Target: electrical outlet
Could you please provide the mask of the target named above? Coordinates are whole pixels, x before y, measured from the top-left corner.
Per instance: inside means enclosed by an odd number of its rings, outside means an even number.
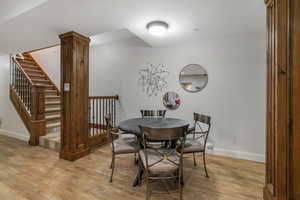
[[[206,148],[209,150],[213,150],[214,149],[214,145],[211,143],[207,143]]]

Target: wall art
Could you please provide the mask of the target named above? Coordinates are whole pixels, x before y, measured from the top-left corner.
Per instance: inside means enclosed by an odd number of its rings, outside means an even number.
[[[169,75],[169,72],[165,66],[161,64],[156,65],[149,63],[147,63],[139,72],[139,81],[138,79],[139,85],[143,86],[142,87],[142,91],[145,92],[148,97],[155,96],[157,96],[159,92],[163,92],[163,89],[167,88],[167,83],[166,79]]]

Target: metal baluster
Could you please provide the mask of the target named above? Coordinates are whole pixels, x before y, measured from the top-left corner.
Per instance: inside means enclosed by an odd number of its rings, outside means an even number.
[[[101,124],[99,120],[100,117],[99,116],[100,112],[99,114],[99,99],[97,99],[96,103],[97,101],[97,109],[96,107],[97,113],[97,136],[100,132],[101,128]]]
[[[113,102],[114,116],[114,126],[116,126],[116,99],[114,99]]]
[[[29,102],[29,108],[30,114],[32,114],[32,110],[31,99],[32,98],[31,95],[31,91],[32,89],[30,83],[29,86],[28,92]]]
[[[91,133],[90,135],[91,125],[90,127],[91,122],[90,124],[91,118],[91,102],[90,104],[91,100],[92,99],[88,98],[88,137],[90,137]]]
[[[29,82],[27,79],[26,90],[26,96],[27,94],[26,98],[27,96],[26,100],[27,98],[26,102],[27,106],[27,110],[29,110],[29,92],[28,94],[29,86]]]
[[[22,73],[21,75],[21,99],[24,104],[24,77]]]
[[[16,87],[18,94],[19,96],[19,94],[20,80],[19,82],[20,72],[18,68],[17,71],[17,89]]]
[[[100,99],[100,100],[102,104],[102,119],[103,117],[102,121],[103,119],[102,124],[104,124],[105,113],[104,112],[104,99]],[[101,132],[104,132],[102,130],[101,128]]]
[[[110,113],[108,113],[107,104],[107,98],[105,98],[105,113],[108,114]]]
[[[101,131],[103,128],[104,124],[103,121],[102,112],[101,105],[102,105],[101,101],[102,103],[101,99],[97,99],[99,100],[99,118],[100,128],[101,126],[99,133],[100,135],[102,131]]]
[[[106,99],[108,100],[108,113],[109,113],[111,117],[111,121],[112,120],[112,116],[113,117],[111,112],[110,111],[110,99]]]
[[[95,99],[94,98],[92,99],[93,105],[93,110],[92,108],[93,111],[92,124],[93,129],[92,134],[92,136],[94,136],[95,130],[95,121],[94,123],[95,115]]]
[[[13,78],[14,82],[14,89],[16,86],[16,67],[14,62],[13,66],[14,64],[14,80]]]

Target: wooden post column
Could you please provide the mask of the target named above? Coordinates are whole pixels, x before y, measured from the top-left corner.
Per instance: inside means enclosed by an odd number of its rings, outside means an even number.
[[[46,135],[46,131],[45,112],[45,86],[41,85],[33,85],[31,92],[31,97],[32,95],[31,102],[31,108],[32,106],[31,115],[31,132],[29,142],[30,145],[34,146],[38,146],[39,144],[39,137],[42,136]]]
[[[76,160],[90,153],[90,149],[88,143],[88,103],[89,81],[89,44],[90,40],[89,38],[74,32],[68,32],[59,36],[61,40],[61,100],[62,110],[61,115],[62,119],[61,128],[61,147],[60,158],[72,161]]]

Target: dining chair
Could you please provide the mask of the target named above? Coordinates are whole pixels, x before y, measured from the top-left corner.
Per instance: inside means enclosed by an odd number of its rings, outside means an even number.
[[[139,160],[143,167],[145,172],[146,186],[146,200],[148,200],[151,196],[150,181],[161,180],[174,179],[178,181],[179,193],[179,199],[182,200],[182,192],[183,182],[181,181],[183,177],[183,153],[179,154],[177,152],[177,147],[183,149],[185,141],[185,137],[188,129],[188,125],[176,128],[156,128],[140,127],[142,138],[143,147],[139,152]],[[173,148],[171,147],[166,148],[162,146],[158,148],[152,145],[152,141],[161,141],[163,140],[168,141],[175,140],[179,140]]]
[[[140,110],[142,117],[143,118],[165,118],[166,110]]]
[[[106,123],[107,133],[111,142],[112,152],[112,159],[110,167],[112,169],[110,178],[110,182],[112,182],[115,166],[115,159],[116,155],[127,154],[134,154],[135,156],[135,158],[139,150],[139,145],[135,136],[134,138],[131,137],[122,137],[122,133],[119,132],[117,133],[114,132],[113,129],[111,117],[111,115],[106,115],[105,117]]]
[[[194,126],[190,129],[189,129],[185,144],[183,149],[178,149],[179,153],[181,151],[185,154],[191,153],[193,154],[194,166],[196,166],[197,165],[195,155],[197,153],[202,153],[203,157],[203,161],[205,173],[207,178],[209,177],[207,170],[206,163],[206,155],[205,157],[206,147],[207,141],[211,126],[211,118],[212,117],[197,113],[194,113]]]

